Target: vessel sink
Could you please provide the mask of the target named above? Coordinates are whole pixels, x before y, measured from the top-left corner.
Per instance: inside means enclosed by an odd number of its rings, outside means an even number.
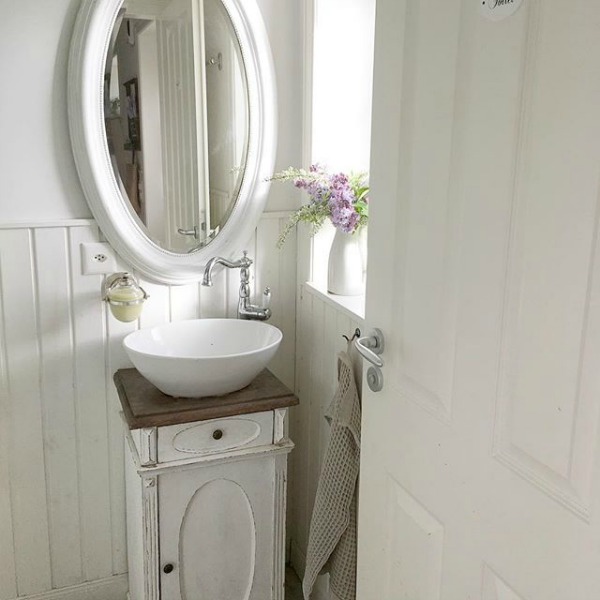
[[[227,394],[247,386],[265,368],[276,352],[283,336],[279,329],[264,322],[234,319],[197,319],[175,322],[133,332],[124,338],[123,345],[129,357],[139,372],[160,390],[169,396],[195,398]]]

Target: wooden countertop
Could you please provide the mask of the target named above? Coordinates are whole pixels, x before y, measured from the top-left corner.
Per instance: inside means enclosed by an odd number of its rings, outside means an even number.
[[[175,398],[165,395],[146,379],[134,368],[118,370],[113,377],[129,429],[171,425],[271,410],[292,406],[298,404],[298,399],[282,382],[266,369],[260,373],[250,385],[243,389],[223,396],[206,397],[201,399]]]

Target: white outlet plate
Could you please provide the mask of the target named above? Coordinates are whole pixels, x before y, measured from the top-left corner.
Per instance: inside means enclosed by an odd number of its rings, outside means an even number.
[[[83,275],[92,275],[113,273],[117,271],[116,257],[114,252],[108,243],[94,242],[89,243],[80,243],[82,272]]]

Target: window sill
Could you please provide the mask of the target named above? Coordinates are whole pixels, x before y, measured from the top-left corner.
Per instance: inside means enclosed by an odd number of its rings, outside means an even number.
[[[364,320],[365,310],[365,295],[355,296],[343,296],[329,293],[325,289],[312,282],[306,282],[304,286],[305,291],[315,297],[317,297],[337,310],[345,314],[352,319],[358,321],[362,324]]]

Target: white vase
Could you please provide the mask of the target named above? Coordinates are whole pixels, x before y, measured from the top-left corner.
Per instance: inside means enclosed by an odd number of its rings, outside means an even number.
[[[328,269],[328,292],[339,295],[354,296],[364,294],[363,260],[359,233],[349,234],[337,228],[329,254]]]

